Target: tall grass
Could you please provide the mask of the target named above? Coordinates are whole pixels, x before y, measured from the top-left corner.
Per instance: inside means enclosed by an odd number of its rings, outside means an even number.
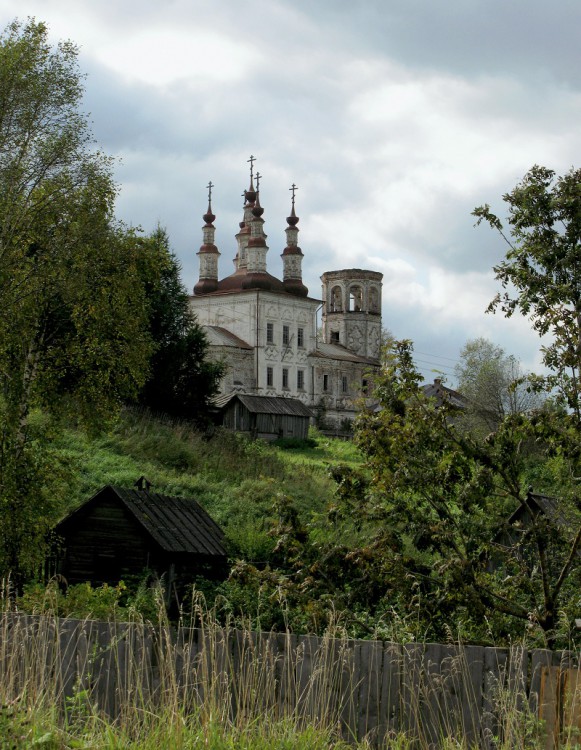
[[[290,750],[357,747],[469,749],[477,745],[467,738],[476,734],[487,748],[546,748],[546,737],[524,691],[509,682],[494,691],[485,716],[470,690],[451,689],[471,682],[465,651],[450,646],[445,668],[421,663],[425,676],[396,695],[390,695],[388,682],[399,679],[395,672],[386,683],[371,661],[367,674],[354,668],[354,659],[364,659],[361,647],[332,630],[324,638],[300,637],[287,633],[258,634],[250,629],[218,625],[214,616],[196,600],[191,615],[197,627],[173,630],[160,614],[160,625],[63,619],[47,615],[24,616],[6,609],[0,618],[0,748],[116,748],[150,750],[165,748],[240,748]],[[572,731],[563,741],[562,747],[580,747]],[[420,643],[404,653],[408,663],[421,649]],[[384,689],[381,699],[375,689],[381,683]],[[488,722],[484,733],[477,722]]]
[[[285,450],[218,429],[211,436],[197,431],[188,423],[155,418],[146,412],[127,409],[111,432],[97,437],[89,436],[72,427],[59,436],[57,448],[75,470],[71,472],[71,483],[63,500],[62,515],[78,506],[107,484],[131,488],[139,476],[145,475],[158,493],[186,498],[195,498],[223,528],[230,557],[261,563],[267,560],[275,544],[269,532],[277,516],[273,506],[279,492],[288,496],[306,523],[315,514],[323,512],[331,501],[335,486],[326,469],[333,460],[334,444],[341,453],[339,460],[350,454],[342,441],[317,440],[317,448]]]
[[[324,468],[333,461],[333,442],[342,450],[341,441],[322,441],[320,446],[308,451],[310,458],[303,456],[300,461],[295,460],[301,451],[284,451],[260,441],[251,441],[242,436],[220,429],[209,435],[197,431],[188,423],[162,420],[142,411],[127,409],[115,427],[108,434],[93,439],[74,429],[68,430],[60,439],[58,447],[78,468],[76,485],[71,488],[69,505],[74,508],[106,483],[130,487],[142,473],[153,483],[155,491],[165,494],[197,498],[219,523],[229,526],[231,501],[238,497],[240,488],[256,486],[260,495],[263,487],[270,485],[270,500],[281,486],[300,510],[306,513],[323,509],[332,496],[334,485]],[[248,502],[248,511],[252,511],[253,503]],[[239,517],[233,525],[239,526]]]
[[[219,627],[213,617],[197,605],[194,614],[198,627],[173,631],[166,621],[157,627],[138,623],[103,623],[87,620],[58,620],[48,615],[27,616],[5,611],[0,620],[0,730],[7,747],[50,747],[197,748],[338,748],[346,746],[337,731],[340,717],[329,698],[333,694],[342,654],[328,643],[309,656],[308,674],[304,666],[304,649],[293,652],[290,633],[262,639],[251,631]]]

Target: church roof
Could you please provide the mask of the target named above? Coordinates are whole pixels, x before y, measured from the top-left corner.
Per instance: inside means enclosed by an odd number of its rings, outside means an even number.
[[[227,346],[237,348],[252,350],[252,346],[234,334],[222,327],[216,326],[204,325],[203,328],[208,340],[208,344],[216,346]]]
[[[263,289],[268,291],[285,292],[286,290],[282,282],[272,275],[266,272],[250,272],[245,268],[241,268],[218,282],[217,288],[214,294],[222,292],[237,292],[247,290]]]
[[[256,172],[256,189],[254,185],[254,166],[255,156],[249,158],[250,168],[250,185],[248,190],[244,190],[243,220],[239,224],[240,229],[236,235],[238,246],[234,260],[236,271],[219,280],[218,273],[218,260],[220,253],[214,242],[215,228],[213,223],[216,217],[212,210],[211,202],[213,185],[211,181],[208,185],[208,209],[204,215],[203,242],[198,253],[200,260],[200,277],[193,290],[195,296],[205,296],[223,293],[233,293],[248,290],[267,290],[273,292],[283,292],[295,297],[308,297],[308,288],[302,283],[301,262],[303,254],[297,243],[298,224],[299,219],[295,212],[295,198],[296,184],[292,185],[292,205],[291,214],[287,218],[287,245],[282,253],[283,263],[283,281],[266,271],[266,256],[269,248],[266,243],[267,236],[264,231],[263,208],[260,203],[260,174]]]
[[[309,353],[310,356],[327,359],[340,360],[348,362],[360,363],[374,365],[379,364],[376,359],[361,356],[351,351],[339,344],[317,342],[317,348]]]

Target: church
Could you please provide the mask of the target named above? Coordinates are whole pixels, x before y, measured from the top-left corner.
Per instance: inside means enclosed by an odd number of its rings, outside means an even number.
[[[209,355],[227,366],[218,403],[225,404],[234,393],[276,399],[291,399],[309,408],[318,421],[330,428],[339,428],[354,419],[359,401],[370,394],[372,373],[379,365],[381,341],[381,302],[382,274],[373,270],[348,269],[325,272],[322,276],[322,299],[311,296],[302,279],[303,252],[298,244],[299,219],[295,211],[295,188],[293,184],[291,209],[286,221],[286,245],[282,251],[283,275],[282,281],[267,271],[267,236],[264,231],[263,209],[260,203],[260,173],[255,175],[250,157],[250,186],[244,193],[243,218],[237,231],[233,273],[221,278],[219,272],[219,251],[215,243],[215,230],[210,181],[207,212],[204,216],[203,243],[199,250],[199,280],[194,286],[191,307],[209,340]],[[317,313],[321,311],[322,333],[317,332]]]

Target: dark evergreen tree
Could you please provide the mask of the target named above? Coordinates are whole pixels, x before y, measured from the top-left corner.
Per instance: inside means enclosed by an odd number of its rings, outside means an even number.
[[[171,251],[166,231],[159,226],[149,239],[157,246],[161,267],[160,280],[148,290],[150,297],[150,332],[156,348],[150,362],[150,375],[140,394],[140,403],[154,411],[194,421],[201,426],[208,424],[211,398],[216,394],[223,371],[222,364],[212,362],[207,358],[208,342],[203,330],[197,323],[189,305],[189,297],[180,277],[180,263]]]

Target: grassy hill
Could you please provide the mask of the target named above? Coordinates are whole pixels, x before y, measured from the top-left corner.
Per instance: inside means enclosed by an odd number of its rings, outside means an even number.
[[[110,432],[94,439],[77,430],[69,429],[59,438],[58,450],[70,466],[70,491],[64,499],[64,512],[73,509],[106,484],[131,487],[141,475],[146,476],[157,492],[188,498],[194,496],[225,530],[230,555],[252,561],[263,561],[274,543],[267,534],[274,500],[281,494],[287,496],[306,523],[312,515],[323,511],[332,498],[335,486],[329,475],[329,467],[337,463],[358,465],[362,459],[352,443],[315,434],[308,445],[284,441],[279,445],[269,445],[261,441],[250,441],[238,435],[218,430],[209,438],[186,424],[159,420],[144,412],[127,410]]]

